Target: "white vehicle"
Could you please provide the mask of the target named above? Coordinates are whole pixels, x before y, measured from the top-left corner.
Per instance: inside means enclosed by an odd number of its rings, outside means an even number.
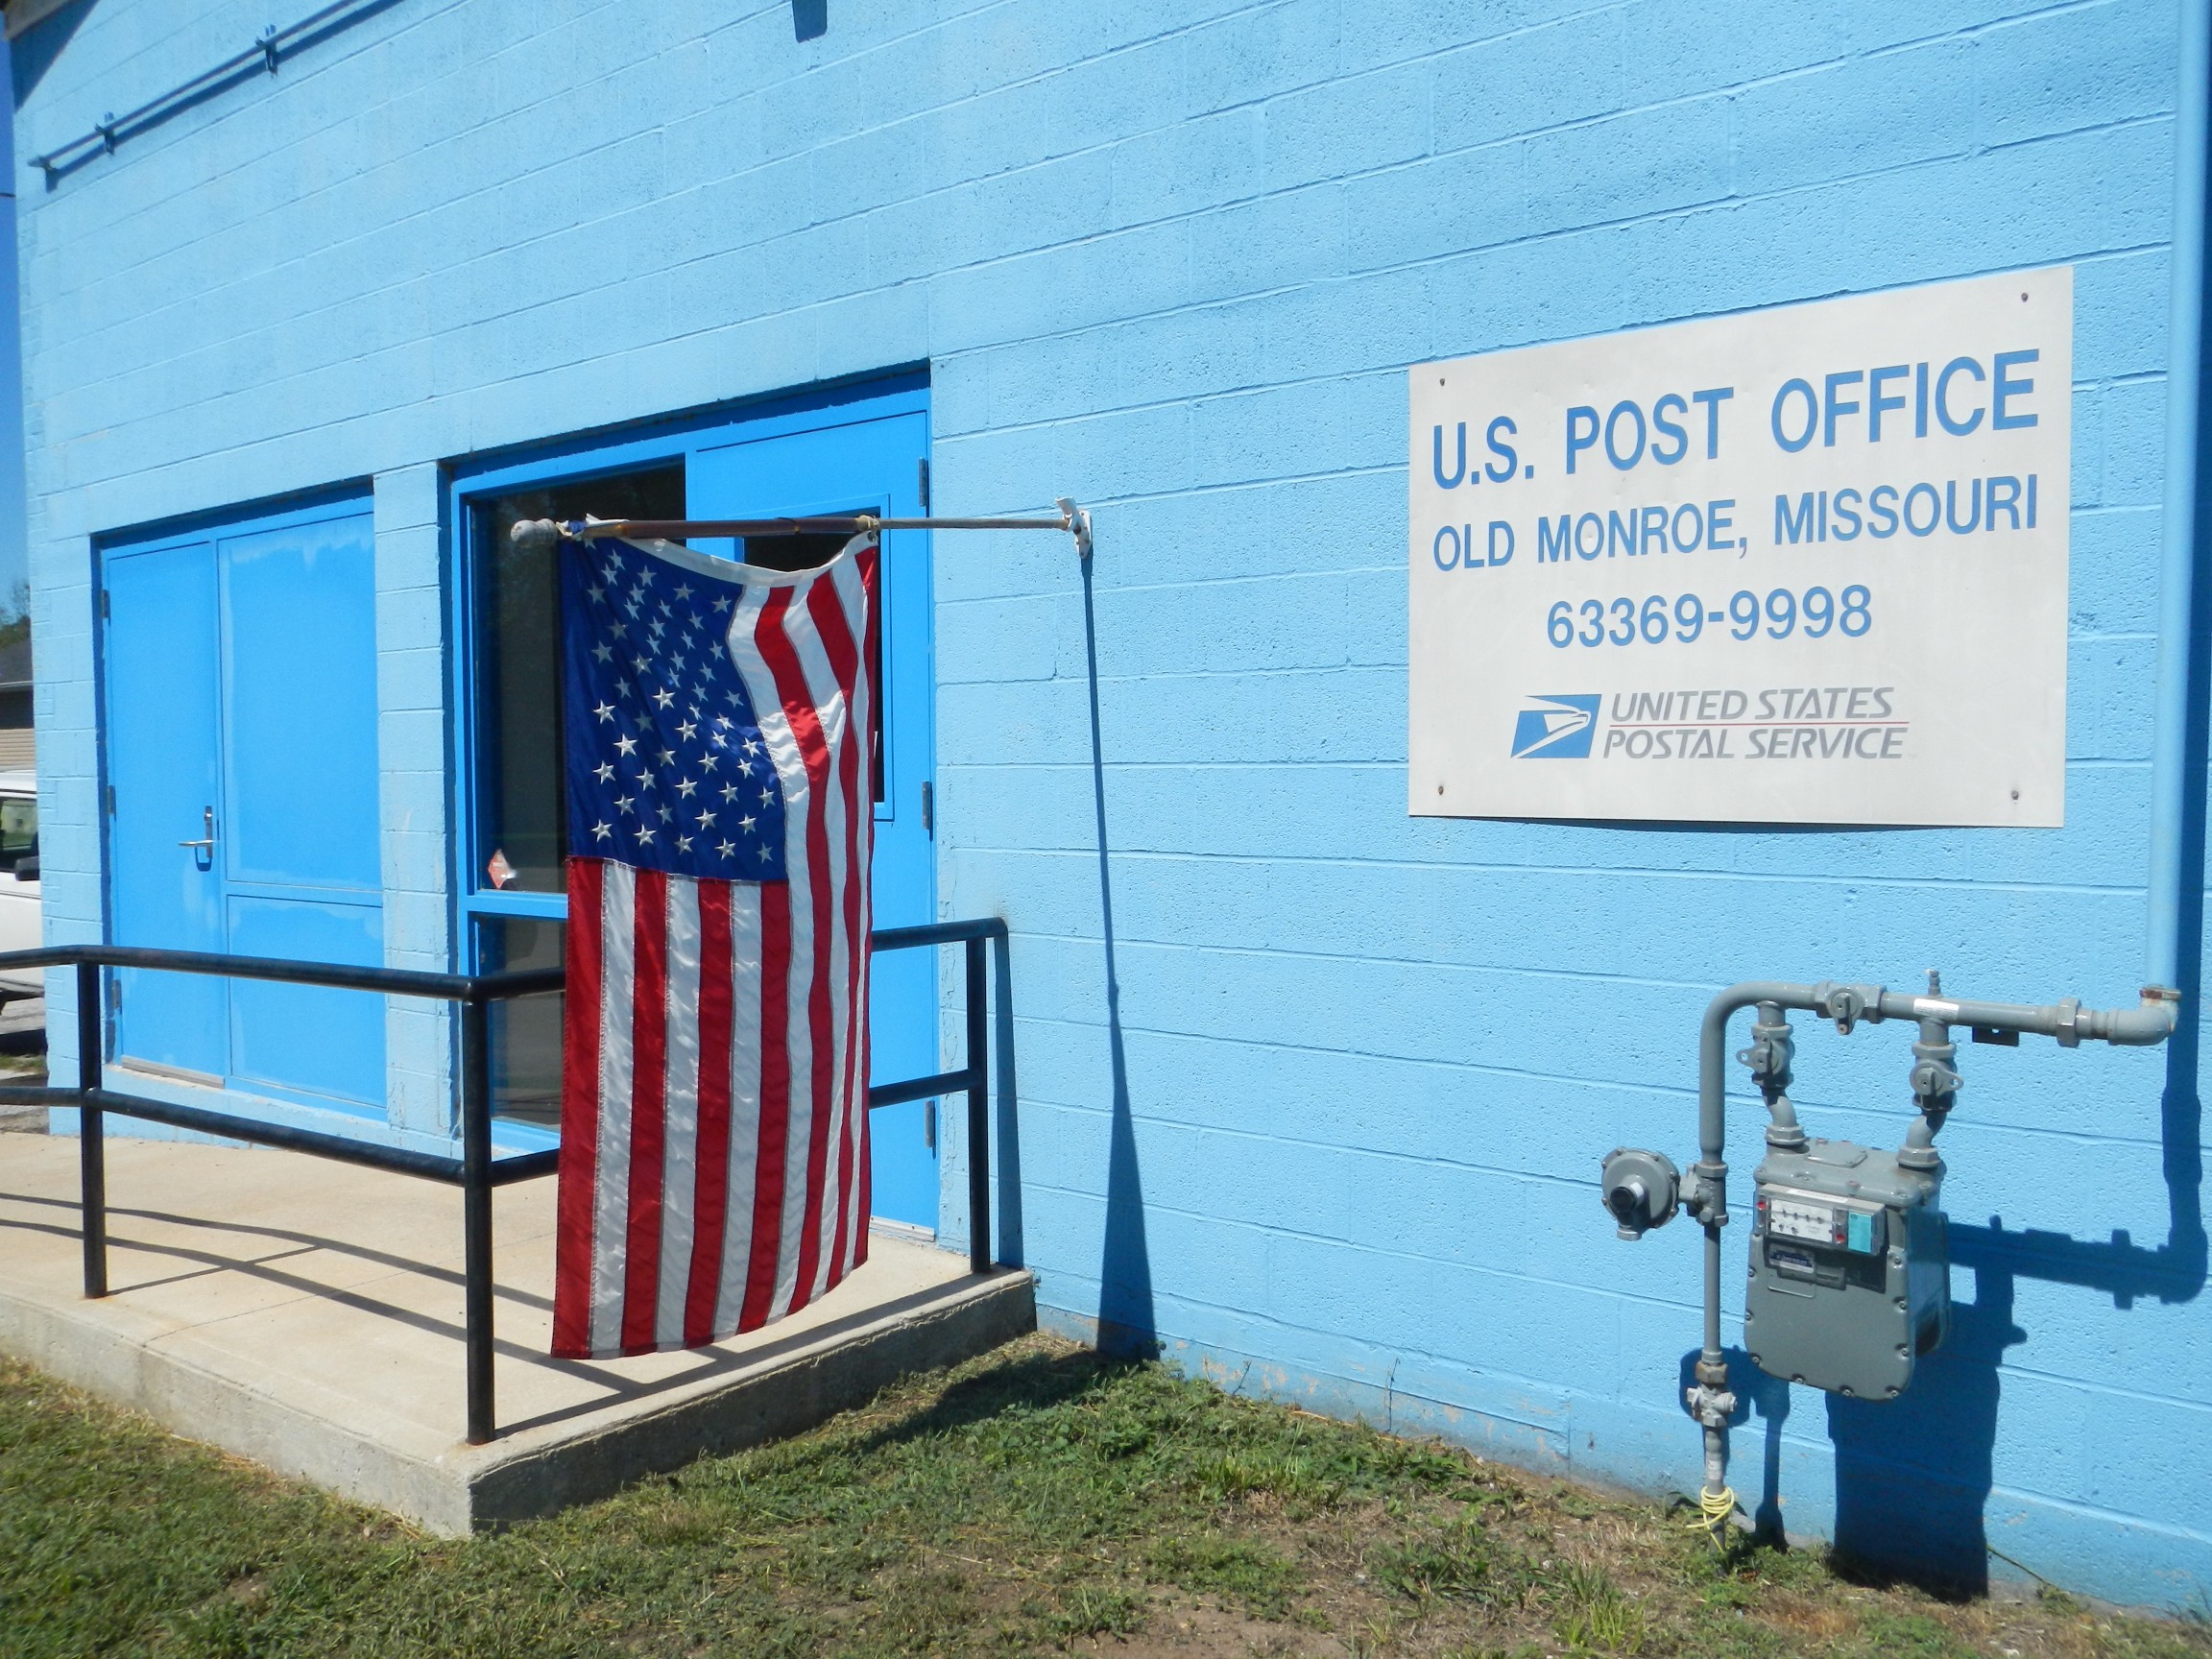
[[[0,772],[0,950],[33,950],[42,942],[38,844],[38,810],[35,774],[28,771]],[[43,973],[32,971],[19,974],[0,974],[0,1002],[43,995]]]

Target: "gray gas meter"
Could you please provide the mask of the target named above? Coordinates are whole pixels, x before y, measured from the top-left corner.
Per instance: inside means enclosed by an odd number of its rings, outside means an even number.
[[[1901,1167],[1897,1154],[1817,1138],[1799,1149],[1772,1149],[1757,1167],[1744,1325],[1745,1345],[1754,1362],[1772,1375],[1841,1394],[1883,1401],[1899,1395],[1911,1381],[1917,1358],[1942,1343],[1950,1322],[1945,1218],[1938,1206],[1942,1168]]]
[[[1946,1223],[1938,1205],[1945,1167],[1935,1143],[1961,1087],[1951,1031],[1966,1026],[1977,1042],[2016,1046],[2022,1034],[2047,1035],[2068,1049],[2089,1039],[2129,1046],[2164,1043],[2175,1027],[2179,993],[2149,986],[2137,1009],[2093,1010],[2072,998],[2038,1007],[1948,998],[1932,970],[1926,995],[1900,994],[1876,984],[1743,982],[1719,993],[1707,1007],[1698,1037],[1698,1158],[1682,1169],[1655,1150],[1617,1147],[1600,1166],[1600,1197],[1622,1238],[1636,1239],[1681,1210],[1704,1234],[1703,1339],[1681,1401],[1703,1432],[1705,1471],[1697,1503],[1718,1542],[1740,1503],[1726,1479],[1729,1429],[1741,1409],[1724,1346],[1722,1231],[1729,1225],[1725,1060],[1729,1020],[1743,1008],[1757,1010],[1749,1046],[1738,1053],[1767,1105],[1766,1155],[1756,1170],[1743,1334],[1750,1358],[1769,1375],[1878,1403],[1898,1397],[1911,1383],[1919,1358],[1941,1345],[1950,1321]],[[1916,1115],[1895,1152],[1808,1137],[1790,1096],[1794,1057],[1791,1010],[1817,1013],[1845,1036],[1860,1025],[1910,1020],[1917,1029],[1908,1085]]]

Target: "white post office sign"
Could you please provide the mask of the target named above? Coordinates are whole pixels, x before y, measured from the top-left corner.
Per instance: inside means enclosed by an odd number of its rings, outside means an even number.
[[[2057,268],[1825,301],[1418,366],[1409,373],[1409,807],[1416,814],[1570,819],[2051,827],[2063,823],[2073,270]]]

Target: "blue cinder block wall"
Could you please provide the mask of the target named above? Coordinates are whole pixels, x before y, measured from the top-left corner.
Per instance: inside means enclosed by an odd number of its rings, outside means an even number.
[[[1067,492],[1097,512],[1094,574],[1047,538],[937,541],[942,907],[1010,920],[1020,1109],[998,1224],[1058,1330],[1146,1343],[1232,1385],[1457,1439],[1539,1467],[1658,1489],[1695,1481],[1696,1436],[1676,1400],[1697,1324],[1691,1230],[1619,1243],[1595,1202],[1596,1159],[1623,1141],[1690,1152],[1698,1011],[1735,978],[1861,976],[2004,999],[2130,1002],[2140,982],[2175,134],[2176,0],[1531,1],[833,1],[819,34],[765,0],[393,0],[55,182],[18,167],[47,902],[55,938],[100,932],[89,539],[104,531],[355,479],[373,481],[391,955],[449,961],[445,582],[438,465],[479,451],[910,364],[928,366],[940,511],[1028,510]],[[1413,361],[2056,261],[2078,267],[2068,822],[2064,830],[1762,833],[1406,817],[1405,368]],[[1964,1100],[1946,1133],[1957,1331],[1901,1403],[1868,1407],[1739,1376],[1738,1486],[1770,1520],[1973,1577],[2012,1567],[2126,1601],[2181,1604],[2212,1588],[2212,1342],[2195,1016],[2171,1051],[1966,1049]],[[289,11],[253,0],[79,0],[16,40],[17,155],[30,157],[235,51]],[[1799,1108],[1815,1130],[1893,1144],[1906,1124],[1907,1033],[1800,1025]],[[419,1015],[392,1037],[398,1121],[437,1128],[445,1029]],[[1730,1150],[1743,1197],[1760,1125],[1739,1108]],[[949,1167],[945,1235],[970,1225]],[[57,1071],[74,1063],[59,993]]]

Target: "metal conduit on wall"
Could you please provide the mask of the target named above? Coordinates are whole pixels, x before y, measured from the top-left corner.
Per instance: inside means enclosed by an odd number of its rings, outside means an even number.
[[[2212,0],[2182,0],[2176,131],[2176,187],[2172,249],[2167,426],[2155,680],[2145,984],[2180,990],[2185,976],[2179,960],[2181,910],[2191,873],[2182,868],[2190,847],[2190,764],[2198,699],[2194,697],[2196,562],[2204,539],[2202,475],[2207,460],[2200,414],[2204,374],[2205,238],[2208,106],[2212,106]]]

